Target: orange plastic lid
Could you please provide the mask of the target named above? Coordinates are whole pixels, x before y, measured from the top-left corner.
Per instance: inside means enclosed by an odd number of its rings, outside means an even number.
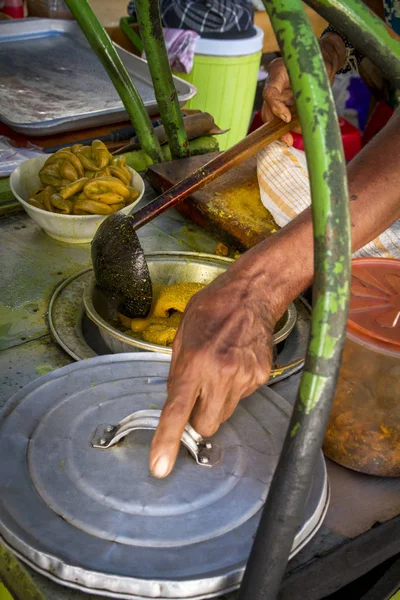
[[[385,347],[390,347],[395,350],[400,350],[400,260],[381,258],[361,258],[352,260],[351,296],[348,323],[348,332],[363,340]]]

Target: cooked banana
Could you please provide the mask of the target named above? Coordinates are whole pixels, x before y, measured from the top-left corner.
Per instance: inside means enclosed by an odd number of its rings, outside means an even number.
[[[75,210],[82,210],[86,211],[91,214],[108,215],[114,212],[113,208],[105,203],[94,200],[88,199],[84,200],[80,199],[75,202]]]
[[[66,214],[70,214],[72,213],[73,205],[71,201],[62,197],[60,194],[54,193],[51,197],[51,202],[54,207],[58,209],[61,213]]]
[[[103,142],[99,140],[92,141],[91,153],[92,151],[92,158],[97,166],[102,169],[108,166],[112,157],[107,148]]]
[[[82,178],[72,182],[60,189],[59,193],[62,198],[67,199],[81,191],[84,187],[88,180],[87,178]]]
[[[121,195],[125,200],[129,200],[131,196],[131,193],[127,186],[126,186],[119,180],[115,178],[111,177],[104,177],[90,180],[85,186],[84,189],[85,195],[89,198],[98,200],[100,195],[109,192],[114,192]]]

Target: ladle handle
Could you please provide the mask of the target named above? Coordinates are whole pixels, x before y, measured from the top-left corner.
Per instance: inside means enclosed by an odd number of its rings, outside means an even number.
[[[293,129],[298,123],[297,114],[292,110],[293,117],[291,123],[286,123],[276,117],[253,132],[224,152],[219,154],[203,166],[137,211],[133,213],[135,229],[138,229],[165,211],[174,206],[192,194],[229,170],[243,162]]]
[[[116,425],[99,425],[93,434],[91,443],[93,448],[105,450],[113,446],[130,433],[137,430],[154,430],[157,428],[161,414],[161,410],[150,409],[135,412],[123,419]],[[189,451],[198,464],[202,466],[211,467],[219,462],[219,452],[217,447],[208,440],[203,439],[201,435],[196,432],[190,424],[187,424],[181,438],[181,442]]]

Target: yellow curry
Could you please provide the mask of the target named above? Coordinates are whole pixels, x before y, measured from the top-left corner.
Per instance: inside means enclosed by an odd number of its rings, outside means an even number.
[[[190,282],[177,283],[177,284],[158,286],[154,286],[153,291],[153,301],[151,310],[149,316],[145,318],[135,319],[130,319],[122,315],[119,315],[120,320],[123,325],[131,330],[134,337],[138,338],[151,343],[163,346],[171,346],[174,339],[181,320],[186,307],[191,298],[200,290],[205,287],[205,284]]]

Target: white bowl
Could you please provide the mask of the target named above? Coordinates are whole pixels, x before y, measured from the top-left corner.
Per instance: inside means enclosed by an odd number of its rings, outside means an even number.
[[[27,160],[14,170],[10,177],[10,187],[15,198],[20,202],[27,213],[49,236],[57,240],[73,244],[91,242],[100,224],[106,219],[108,215],[68,215],[53,213],[31,206],[27,201],[39,188],[41,184],[38,174],[43,165],[51,155],[47,154]],[[119,211],[127,215],[143,196],[145,189],[144,181],[140,175],[128,166],[132,174],[132,186],[138,191],[139,195],[135,201]]]

